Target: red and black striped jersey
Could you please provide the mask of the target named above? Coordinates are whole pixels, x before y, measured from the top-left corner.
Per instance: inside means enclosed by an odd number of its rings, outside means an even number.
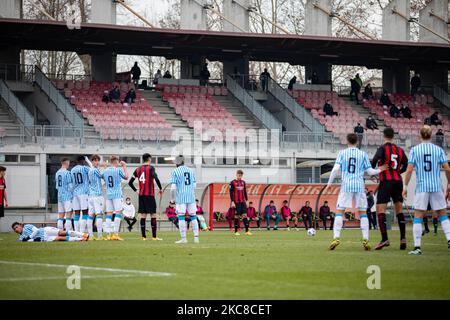
[[[403,149],[391,143],[386,143],[379,147],[371,163],[373,168],[377,166],[388,165],[388,169],[380,173],[380,181],[402,181],[401,174],[406,171],[408,160],[406,155]]]
[[[230,196],[231,200],[235,203],[241,203],[246,202],[248,198],[246,188],[246,184],[244,180],[238,180],[236,179],[230,182]]]
[[[160,182],[153,166],[146,164],[148,165],[143,165],[139,167],[135,170],[133,174],[133,178],[138,179],[139,183],[139,196],[154,196],[155,194],[154,186],[155,180],[160,190],[162,189]]]
[[[0,178],[0,206],[3,206],[4,204],[4,199],[6,187],[6,183],[4,178]]]

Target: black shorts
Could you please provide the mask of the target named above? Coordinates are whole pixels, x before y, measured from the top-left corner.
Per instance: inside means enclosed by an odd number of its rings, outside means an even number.
[[[139,208],[138,213],[147,214],[149,214],[156,213],[156,204],[155,197],[153,196],[139,196]]]
[[[377,195],[377,204],[385,204],[389,203],[392,198],[393,203],[402,202],[403,202],[403,198],[402,194],[403,190],[403,182],[401,181],[390,180],[387,180],[380,182]]]
[[[241,202],[239,203],[235,203],[236,213],[238,215],[247,214],[247,207],[245,202]]]
[[[4,205],[0,206],[0,218],[4,217],[4,206],[2,206]]]

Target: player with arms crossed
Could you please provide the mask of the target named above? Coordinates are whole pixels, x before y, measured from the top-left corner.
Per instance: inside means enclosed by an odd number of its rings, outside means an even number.
[[[70,165],[70,160],[67,158],[61,158],[61,168],[57,172],[55,176],[56,187],[58,195],[58,213],[57,228],[61,230],[65,228],[66,232],[72,229],[71,218],[72,213],[73,185],[72,175],[68,169]],[[65,219],[65,226],[64,223],[64,217]]]
[[[385,143],[379,147],[371,163],[373,168],[379,165],[387,165],[388,169],[380,173],[379,177],[380,181],[377,196],[377,202],[376,206],[380,230],[382,238],[380,242],[374,250],[379,250],[390,245],[388,238],[385,213],[387,205],[391,199],[394,204],[394,208],[399,226],[400,232],[400,250],[405,250],[407,245],[405,233],[406,229],[405,218],[402,211],[403,207],[403,196],[402,198],[403,184],[401,174],[406,171],[408,160],[406,155],[402,148],[392,143],[394,136],[394,130],[391,128],[385,128],[383,132]]]
[[[105,220],[107,236],[107,240],[123,240],[118,236],[122,216],[123,204],[123,194],[121,184],[121,180],[127,180],[129,176],[125,161],[120,161],[118,156],[113,156],[110,158],[111,164],[103,173],[103,178],[105,182],[107,194],[106,207],[106,218]],[[115,212],[114,224],[112,222],[112,213]],[[119,168],[119,164],[121,164],[122,168]]]
[[[234,219],[235,223],[235,235],[240,235],[238,231],[239,227],[239,219],[242,218],[246,232],[244,233],[247,235],[253,235],[249,230],[249,222],[247,216],[247,204],[248,198],[245,181],[242,178],[243,174],[243,170],[237,170],[236,174],[236,178],[230,182],[230,191],[231,207],[235,206],[235,215]]]
[[[196,179],[194,171],[184,165],[184,157],[181,155],[175,158],[176,169],[171,172],[171,201],[176,201],[176,212],[177,212],[179,228],[181,239],[174,243],[183,244],[188,243],[186,236],[186,228],[187,230],[185,216],[188,211],[194,235],[194,243],[199,243],[199,227],[196,215],[197,209],[195,199],[196,201],[195,193],[196,183]]]
[[[88,175],[90,168],[84,164],[86,164],[85,157],[80,155],[77,159],[77,165],[72,168],[71,172],[73,180],[73,198],[72,203],[74,214],[74,226],[76,231],[84,232],[87,221],[88,211],[89,178]],[[83,214],[80,220],[80,212]]]
[[[89,164],[90,168],[88,175],[89,181],[89,195],[88,199],[89,215],[87,223],[88,231],[91,239],[96,240],[104,240],[103,235],[103,218],[104,202],[102,180],[102,174],[99,168],[100,163],[101,159],[99,155],[94,154],[91,158],[91,163],[87,157],[85,161]],[[93,223],[95,218],[96,220],[97,234],[97,238],[93,238]]]
[[[134,180],[138,178],[139,184],[139,204],[138,213],[140,213],[140,225],[143,240],[147,240],[146,235],[146,222],[147,214],[150,214],[151,218],[152,240],[163,240],[157,237],[157,219],[156,212],[155,189],[155,181],[158,186],[160,197],[162,193],[162,186],[153,166],[151,166],[151,155],[147,153],[142,155],[143,164],[135,170],[128,184],[134,192],[138,191],[134,185]]]
[[[367,200],[364,185],[364,173],[366,172],[370,175],[376,175],[387,168],[387,165],[380,166],[379,169],[373,169],[370,163],[367,153],[357,148],[358,138],[356,134],[352,133],[347,135],[348,148],[339,152],[335,164],[333,168],[327,185],[323,192],[326,194],[335,178],[337,171],[341,171],[342,180],[341,187],[337,202],[335,219],[333,229],[334,236],[329,248],[330,250],[334,250],[340,243],[340,235],[343,224],[343,215],[346,209],[353,207],[353,200],[355,200],[355,207],[359,210],[360,216],[360,222],[363,238],[363,246],[365,250],[370,250],[369,237],[369,223],[367,215]]]
[[[411,148],[411,150],[405,177],[404,184],[403,197],[407,198],[407,188],[414,170],[416,173],[416,184],[414,200],[414,219],[413,226],[414,248],[409,254],[414,255],[422,255],[421,245],[423,216],[426,212],[429,203],[432,210],[436,211],[439,216],[442,228],[448,243],[448,249],[450,249],[450,222],[447,215],[447,204],[446,199],[449,199],[450,168],[444,150],[431,142],[432,130],[430,126],[426,125],[420,129],[421,143]],[[442,185],[440,174],[441,167],[445,172],[447,180],[447,188],[445,194]]]

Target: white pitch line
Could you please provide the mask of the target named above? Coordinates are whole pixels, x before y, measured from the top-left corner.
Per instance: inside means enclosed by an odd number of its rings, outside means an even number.
[[[75,265],[81,269],[87,270],[106,271],[111,272],[130,273],[139,274],[147,276],[170,276],[174,275],[173,273],[161,272],[147,271],[141,270],[127,269],[123,269],[105,268],[99,267],[81,266]],[[35,266],[49,267],[58,268],[66,268],[73,265],[52,264],[44,263],[21,262],[13,261],[0,260],[0,264],[24,265]]]
[[[34,281],[55,280],[66,280],[68,276],[53,276],[51,277],[36,277],[14,278],[0,278],[0,282],[10,282],[29,281]],[[135,275],[126,274],[122,275],[113,275],[85,276],[81,276],[81,279],[91,279],[110,278],[114,278],[135,277],[140,275]]]

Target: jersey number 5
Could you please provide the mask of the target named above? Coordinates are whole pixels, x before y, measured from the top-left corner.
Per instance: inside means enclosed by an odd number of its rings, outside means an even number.
[[[391,165],[391,168],[395,170],[398,168],[398,160],[397,162],[398,155],[396,154],[391,154],[391,163],[393,163],[393,165]]]

